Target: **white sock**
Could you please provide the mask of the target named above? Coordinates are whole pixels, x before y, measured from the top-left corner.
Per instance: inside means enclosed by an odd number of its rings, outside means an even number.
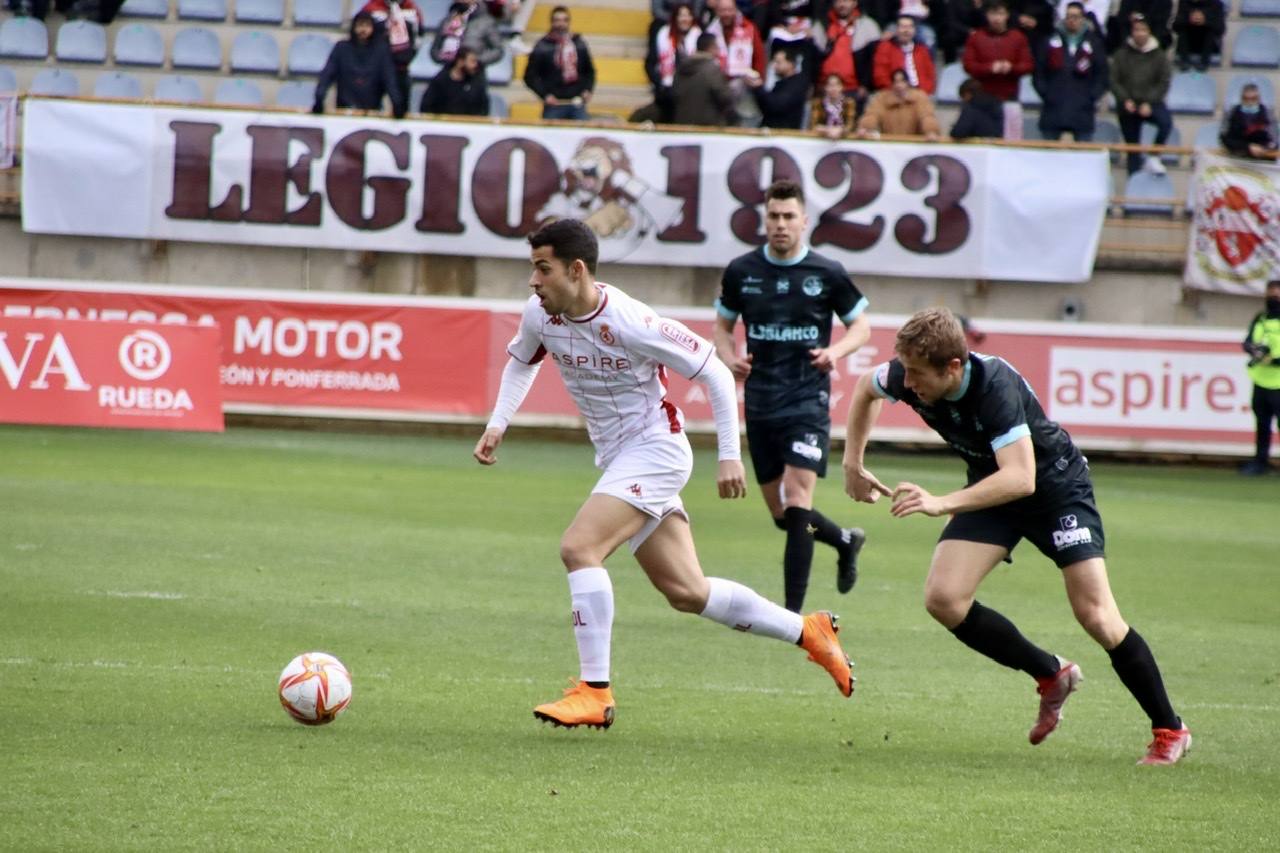
[[[580,658],[580,677],[582,681],[605,682],[610,681],[610,659],[611,631],[614,613],[613,591],[608,572],[599,566],[568,572],[568,580],[571,594],[573,625]]]
[[[707,579],[710,586],[707,604],[700,615],[734,629],[795,643],[800,639],[803,627],[803,617],[767,600],[751,589],[734,581],[713,577]]]

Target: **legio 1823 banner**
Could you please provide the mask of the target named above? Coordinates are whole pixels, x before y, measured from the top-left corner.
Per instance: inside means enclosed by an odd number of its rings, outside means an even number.
[[[223,431],[223,415],[219,381],[220,341],[216,327],[185,326],[4,316],[0,312],[0,418],[1,422],[179,430]]]
[[[763,242],[763,189],[775,178],[801,181],[809,204],[809,242],[853,271],[931,277],[1073,282],[1090,278],[1109,193],[1110,170],[1106,152],[1000,148],[978,145],[877,143],[793,135],[774,138],[730,133],[668,133],[631,130],[322,116],[79,102],[29,97],[24,112],[23,226],[28,232],[305,247],[359,246],[368,250],[526,258],[525,235],[546,219],[569,216],[584,220],[598,233],[602,262],[718,266]]]

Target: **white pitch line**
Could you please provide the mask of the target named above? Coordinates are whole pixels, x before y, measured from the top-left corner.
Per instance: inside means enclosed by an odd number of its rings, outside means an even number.
[[[88,595],[130,599],[135,598],[158,600],[181,600],[187,598],[185,594],[173,592],[153,591],[129,591],[108,590],[104,591],[87,591]]]

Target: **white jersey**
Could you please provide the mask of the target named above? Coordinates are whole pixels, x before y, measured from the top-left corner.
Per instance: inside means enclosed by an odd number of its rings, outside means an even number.
[[[510,356],[524,363],[533,365],[549,355],[559,368],[566,387],[585,420],[599,466],[604,467],[627,442],[645,434],[680,433],[683,429],[683,414],[666,397],[668,367],[690,380],[699,374],[713,355],[714,346],[677,321],[660,317],[650,308],[613,286],[597,282],[601,300],[593,314],[580,318],[547,315],[536,296],[530,298],[524,309],[519,329],[506,350]]]

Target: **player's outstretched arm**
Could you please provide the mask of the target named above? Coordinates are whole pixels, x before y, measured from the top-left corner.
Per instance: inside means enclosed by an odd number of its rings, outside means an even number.
[[[527,364],[511,357],[504,368],[494,409],[484,432],[473,450],[473,457],[483,465],[491,465],[497,462],[496,450],[511,419],[527,395],[539,370],[540,363]]]
[[[846,494],[858,502],[875,503],[881,495],[889,496],[893,493],[869,471],[864,467],[864,454],[869,435],[883,405],[883,400],[872,391],[872,373],[866,373],[860,377],[851,396],[847,420],[847,433],[842,465],[844,473]]]
[[[747,491],[745,473],[741,460],[737,395],[733,376],[728,368],[715,357],[709,359],[695,378],[706,388],[716,423],[719,461],[717,476],[717,485],[719,496],[727,499],[744,497]]]

